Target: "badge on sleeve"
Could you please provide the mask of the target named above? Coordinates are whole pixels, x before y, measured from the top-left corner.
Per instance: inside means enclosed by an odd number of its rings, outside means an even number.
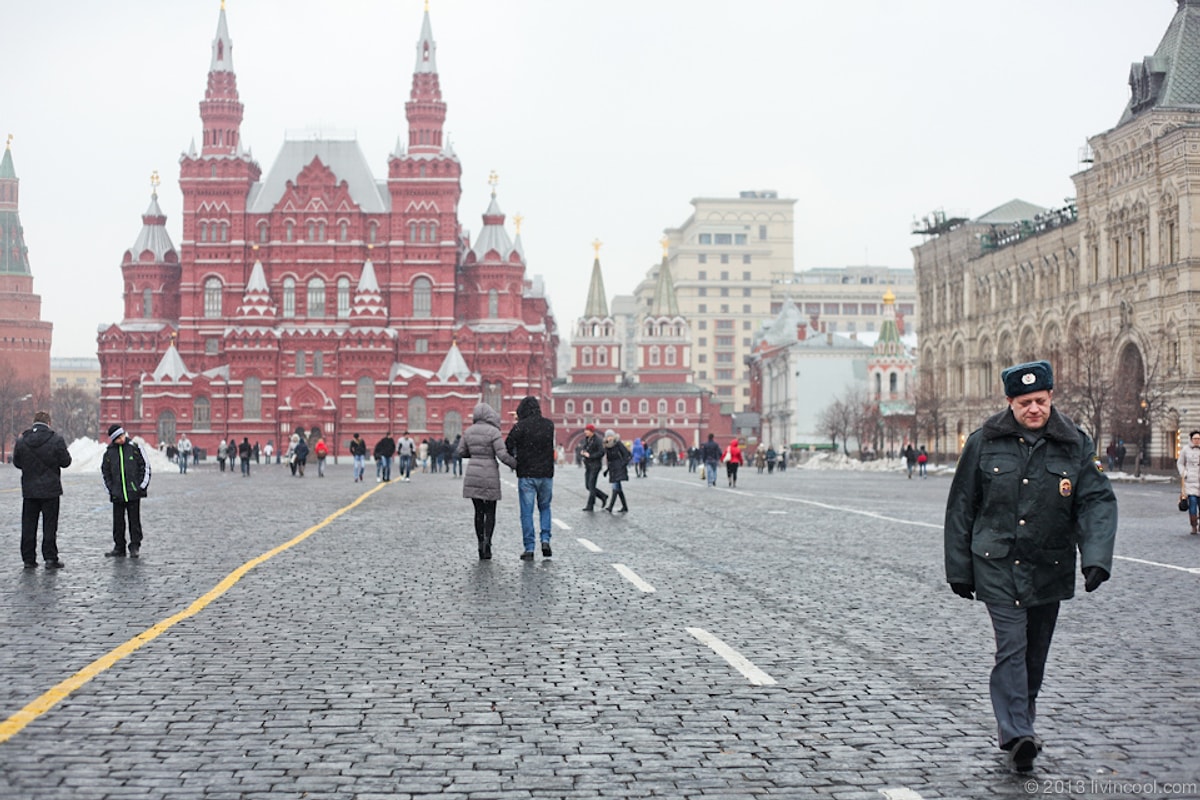
[[[1061,497],[1070,497],[1072,493],[1072,484],[1069,478],[1064,478],[1060,480],[1059,489]]]

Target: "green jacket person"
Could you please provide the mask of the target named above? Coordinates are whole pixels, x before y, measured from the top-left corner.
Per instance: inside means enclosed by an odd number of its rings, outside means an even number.
[[[1111,575],[1118,506],[1107,476],[1100,470],[1091,438],[1052,406],[1053,372],[1049,362],[1039,361],[1013,366],[1001,373],[1009,408],[993,416],[966,439],[947,501],[944,528],[946,578],[956,595],[986,602],[995,633],[997,650],[989,688],[999,731],[999,746],[1008,753],[1009,766],[1019,772],[1030,771],[1042,743],[1035,733],[1036,702],[1061,601],[1074,597],[1076,549],[1088,593],[1094,590]]]
[[[106,557],[124,557],[126,553],[126,515],[129,522],[129,556],[138,559],[143,538],[143,532],[140,517],[140,499],[147,495],[151,474],[151,469],[139,445],[131,441],[123,427],[114,423],[108,430],[110,443],[104,454],[101,465],[101,473],[113,507],[113,532],[114,548],[106,553]]]

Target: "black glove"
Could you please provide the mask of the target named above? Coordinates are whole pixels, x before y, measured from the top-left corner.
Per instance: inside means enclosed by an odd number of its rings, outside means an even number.
[[[950,587],[954,593],[961,597],[969,600],[974,599],[974,586],[970,584],[951,582]]]
[[[1084,567],[1082,571],[1085,578],[1085,591],[1090,593],[1099,587],[1101,583],[1109,579],[1109,573],[1102,568],[1095,566]]]
[[[138,498],[145,498],[149,495],[147,489],[139,488],[138,491]]]

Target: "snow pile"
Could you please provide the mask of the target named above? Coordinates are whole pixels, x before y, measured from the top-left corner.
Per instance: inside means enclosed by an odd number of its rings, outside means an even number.
[[[79,438],[67,446],[73,461],[66,471],[72,473],[99,472],[107,445],[89,438]],[[159,474],[175,465],[156,449],[148,447],[142,437],[133,437],[132,441],[138,444],[142,449],[144,457],[150,465],[152,475]]]
[[[854,457],[846,456],[843,452],[823,451],[803,452],[798,456],[790,455],[788,461],[788,469],[835,471],[898,472],[906,472],[906,463],[903,458],[891,459],[885,458],[867,461]],[[947,468],[928,463],[927,468],[928,473],[938,472]],[[914,466],[914,474],[918,470]],[[754,467],[752,461],[749,466]]]

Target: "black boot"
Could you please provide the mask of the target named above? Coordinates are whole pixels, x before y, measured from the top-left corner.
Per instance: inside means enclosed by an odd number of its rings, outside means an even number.
[[[492,541],[492,533],[489,532],[484,535],[483,545],[480,557],[483,560],[490,560],[492,557],[491,545]]]
[[[628,509],[625,496],[623,490],[618,493],[620,498],[621,504],[620,513],[627,513]]]
[[[481,560],[485,559],[485,537],[483,533],[479,531],[476,531],[478,551],[478,555]]]

